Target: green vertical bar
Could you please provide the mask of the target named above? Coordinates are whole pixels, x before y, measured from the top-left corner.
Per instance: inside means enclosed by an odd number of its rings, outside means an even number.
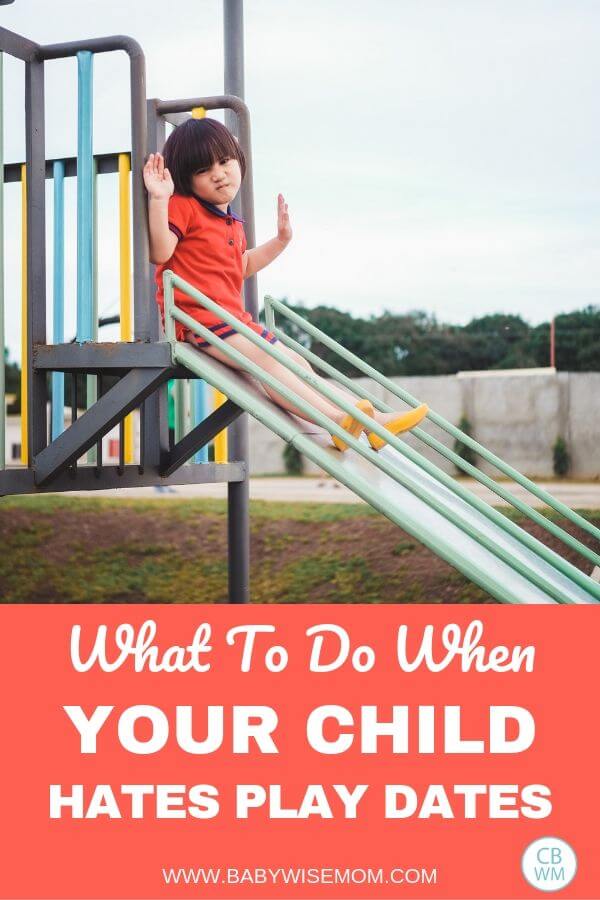
[[[173,392],[174,404],[174,435],[176,443],[182,439],[185,434],[185,391],[182,379],[175,379]],[[175,323],[172,317],[171,312],[174,306],[174,294],[173,283],[171,278],[163,276],[163,284],[165,311],[165,335],[168,340],[176,340]]]
[[[178,378],[175,383],[175,441],[178,442],[185,436],[186,427],[185,426],[185,390],[184,379]]]
[[[5,398],[5,340],[4,317],[4,157],[3,134],[3,53],[0,51],[0,172],[1,176],[0,181],[0,352],[1,356],[0,363],[0,470],[4,470],[6,453],[5,440],[5,413],[6,409]]]

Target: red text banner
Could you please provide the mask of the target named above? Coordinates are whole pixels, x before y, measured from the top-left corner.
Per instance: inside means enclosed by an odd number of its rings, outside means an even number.
[[[600,897],[600,856],[597,845],[600,791],[598,705],[600,620],[596,609],[583,607],[349,606],[6,606],[0,608],[2,710],[1,777],[3,834],[0,873],[0,898],[145,898],[466,898]]]

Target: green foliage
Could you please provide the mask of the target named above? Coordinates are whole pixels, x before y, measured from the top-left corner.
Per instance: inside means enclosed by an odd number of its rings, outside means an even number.
[[[553,446],[553,469],[556,476],[563,477],[567,475],[570,467],[570,458],[565,440],[560,436],[558,436]]]
[[[457,439],[456,438],[454,445],[454,452],[469,464],[476,466],[476,452],[469,446]],[[458,428],[466,435],[470,437],[472,436],[472,426],[470,421],[464,414],[459,421]],[[458,471],[462,474],[464,470],[460,469]]]
[[[292,476],[297,476],[303,474],[304,462],[302,455],[292,444],[286,443],[283,453],[283,457],[286,473]]]
[[[565,315],[560,315],[555,318],[556,338],[556,362],[557,368],[566,371],[600,371],[600,307],[589,306],[583,310]]]
[[[550,322],[532,326],[519,316],[500,313],[474,318],[466,326],[450,325],[423,311],[396,313],[386,311],[378,316],[360,317],[323,305],[311,309],[288,304],[290,308],[370,365],[389,376],[446,375],[461,371],[541,367],[550,366]],[[557,316],[555,320],[556,365],[559,370],[575,372],[600,371],[600,306],[589,306],[581,310]],[[350,377],[358,375],[354,367],[285,318],[277,316],[278,326],[317,356],[331,364]],[[20,367],[5,354],[6,393],[16,395],[16,402],[8,411],[17,414],[20,410]],[[85,405],[86,377],[80,374],[77,385],[79,406]],[[71,406],[72,377],[65,378],[65,406]],[[116,379],[105,375],[104,390],[108,390]]]
[[[292,309],[364,361],[388,376],[439,375],[465,371],[550,366],[550,324],[530,325],[519,316],[499,313],[476,318],[464,326],[449,325],[422,311],[402,313],[384,312],[381,316],[355,317],[332,307],[320,306],[311,309],[288,304]],[[589,306],[583,310],[555,317],[557,368],[567,371],[600,371],[600,307]],[[318,356],[351,377],[357,374],[355,368],[343,361],[333,352],[280,315],[277,320],[282,329]]]

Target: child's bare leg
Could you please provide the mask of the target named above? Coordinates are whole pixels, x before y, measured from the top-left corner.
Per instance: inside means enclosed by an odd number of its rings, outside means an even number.
[[[226,339],[228,345],[233,347],[313,406],[320,412],[337,422],[341,421],[347,413],[336,406],[263,350],[241,335],[237,334]],[[268,394],[278,405],[292,413],[308,421],[313,421],[310,417],[263,382],[263,387]],[[232,368],[239,368],[225,354],[216,347],[210,346],[202,350]],[[310,365],[297,354],[293,357],[310,370]],[[357,399],[353,396],[339,391],[345,398],[354,403]],[[294,353],[288,350],[288,354]]]
[[[298,364],[302,366],[318,381],[325,385],[337,396],[349,403],[356,404],[358,397],[341,387],[332,379],[325,379],[315,371],[307,360],[295,351],[278,342],[278,348]]]
[[[325,379],[313,370],[307,360],[295,351],[279,343],[278,347],[295,361],[300,364],[312,373],[315,378],[325,384],[337,395],[351,403],[356,403],[357,398],[352,394],[338,385],[333,379],[329,380]],[[384,425],[397,418],[399,412],[384,412],[374,409],[374,417],[377,423]]]

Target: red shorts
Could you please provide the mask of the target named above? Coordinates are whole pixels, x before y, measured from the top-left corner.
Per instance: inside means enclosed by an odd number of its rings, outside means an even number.
[[[211,326],[208,326],[208,330],[215,333],[216,336],[224,340],[237,333],[236,329],[224,322],[221,322]],[[244,324],[272,344],[276,343],[278,339],[275,335],[260,324],[251,320]],[[200,348],[211,346],[208,341],[203,340],[201,336],[187,330],[185,336],[185,340]]]

